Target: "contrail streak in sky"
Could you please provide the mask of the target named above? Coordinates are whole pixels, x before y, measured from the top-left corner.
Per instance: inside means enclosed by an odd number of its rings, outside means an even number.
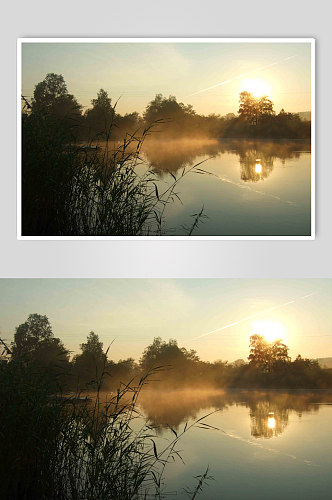
[[[301,298],[303,299],[311,296],[319,292],[314,292],[314,293],[307,295]]]
[[[288,60],[293,58],[297,56],[299,56],[297,55],[299,54],[295,55],[285,59],[283,60]]]
[[[273,307],[250,316],[242,319],[238,321],[225,326],[196,337],[182,343],[187,343],[197,339],[211,334],[231,327],[236,325],[253,318],[257,316],[265,313],[279,308],[284,307],[297,301],[300,300],[304,299],[313,295],[317,294],[319,292],[314,292],[314,293],[304,296],[299,299],[293,300],[278,306]]]
[[[252,73],[280,63],[283,61],[278,61],[262,67],[256,69],[240,75],[235,77],[231,79],[218,84],[202,90],[191,94],[184,97],[185,98],[191,97],[192,96],[206,91],[212,89],[230,82]],[[298,56],[298,54],[285,59],[283,60],[288,60],[297,56]]]

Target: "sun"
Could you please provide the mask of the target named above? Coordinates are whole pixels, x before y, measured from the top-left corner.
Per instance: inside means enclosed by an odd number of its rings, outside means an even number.
[[[255,321],[253,324],[253,328],[254,334],[263,335],[268,342],[273,341],[279,338],[283,338],[284,333],[283,329],[280,324],[277,323],[272,321]]]
[[[267,84],[265,82],[258,80],[244,80],[243,83],[243,91],[247,91],[252,93],[254,97],[260,97],[269,93]]]

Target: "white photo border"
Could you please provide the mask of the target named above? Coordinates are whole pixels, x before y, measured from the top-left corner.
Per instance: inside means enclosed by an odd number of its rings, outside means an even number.
[[[90,240],[146,240],[175,240],[203,240],[308,240],[315,240],[315,38],[191,38],[69,38],[17,38],[17,45],[17,204],[17,240],[70,240],[75,241]],[[21,226],[22,194],[22,174],[21,170],[22,158],[21,99],[22,73],[22,43],[311,43],[311,49],[311,234],[307,236],[175,236],[77,236],[22,236]]]

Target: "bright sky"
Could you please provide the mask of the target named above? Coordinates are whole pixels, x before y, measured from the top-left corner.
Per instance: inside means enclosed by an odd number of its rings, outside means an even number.
[[[230,279],[0,279],[0,326],[1,338],[13,341],[15,327],[25,322],[31,312],[48,316],[54,335],[62,340],[68,349],[77,352],[91,330],[98,334],[105,348],[114,340],[109,356],[115,361],[130,357],[139,359],[144,349],[158,336],[167,341],[171,338],[177,339],[179,346],[197,350],[197,354],[205,361],[247,359],[249,352],[249,337],[254,333],[278,335],[290,348],[290,354],[293,359],[299,354],[311,358],[332,356],[332,279],[254,280]]]
[[[95,98],[99,89],[104,88],[112,99],[113,103],[122,95],[117,109],[121,114],[136,111],[142,114],[147,104],[159,93],[165,96],[174,95],[178,101],[187,104],[192,104],[196,112],[206,115],[212,113],[224,115],[231,112],[237,113],[239,105],[239,93],[244,90],[254,91],[258,88],[273,101],[276,112],[283,108],[289,112],[311,111],[311,47],[309,43],[201,43],[24,43],[22,47],[22,91],[23,95],[32,97],[35,85],[44,79],[47,73],[62,74],[67,84],[69,93],[73,94],[83,106],[91,107],[91,99]]]

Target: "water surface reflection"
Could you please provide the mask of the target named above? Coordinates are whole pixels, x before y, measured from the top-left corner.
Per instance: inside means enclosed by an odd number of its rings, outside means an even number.
[[[159,141],[149,138],[144,144],[141,154],[142,158],[136,169],[138,175],[144,175],[149,165],[156,177],[155,182],[160,193],[167,193],[175,178],[180,179],[175,190],[176,194],[167,205],[163,214],[163,234],[170,236],[188,236],[188,229],[193,223],[193,214],[197,214],[204,206],[204,217],[195,228],[192,236],[311,236],[311,168],[310,141],[263,141],[229,140],[179,140]],[[196,175],[192,173],[180,180],[182,173],[197,165],[213,175]]]
[[[144,391],[140,402],[142,410],[151,424],[159,428],[160,434],[170,426],[177,431],[188,420],[195,420],[202,411],[208,412],[216,410],[223,412],[233,406],[240,406],[248,409],[250,432],[254,438],[270,438],[279,435],[284,432],[289,423],[289,416],[293,412],[301,418],[304,413],[318,413],[321,404],[332,404],[332,392],[328,391],[304,392],[305,391],[278,392],[242,391],[238,390],[230,391],[185,391]]]
[[[168,491],[181,491],[182,486],[192,484],[192,477],[203,472],[210,466],[209,472],[215,480],[204,489],[201,498],[212,500],[223,498],[235,500],[258,500],[268,498],[272,500],[311,500],[315,498],[326,500],[331,499],[332,479],[331,473],[332,461],[331,447],[332,433],[332,391],[315,391],[308,393],[304,391],[274,391],[266,392],[233,390],[221,391],[143,391],[140,407],[152,425],[158,425],[160,440],[175,438],[168,425],[181,434],[187,421],[191,422],[218,409],[203,421],[221,430],[222,432],[191,428],[180,440],[180,452],[185,464],[170,463],[165,476]]]
[[[299,158],[301,154],[311,152],[310,141],[290,141],[292,142],[280,141],[276,142],[268,141],[209,140],[203,141],[196,140],[162,141],[156,141],[150,140],[145,143],[143,150],[148,162],[159,175],[160,177],[164,177],[168,172],[176,173],[183,168],[191,166],[200,161],[200,157],[219,157],[225,154],[234,154],[239,157],[240,173],[240,179],[244,181],[257,182],[265,179],[273,172],[274,161],[279,158],[284,165],[287,159]]]

